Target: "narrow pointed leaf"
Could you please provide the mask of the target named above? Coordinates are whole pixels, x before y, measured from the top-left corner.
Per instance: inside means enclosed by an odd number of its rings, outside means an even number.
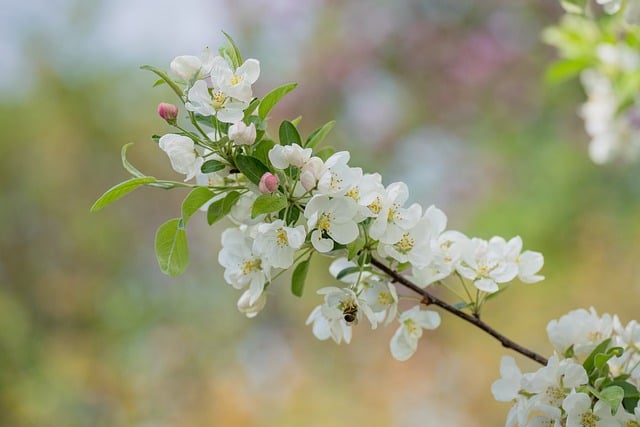
[[[143,185],[158,182],[154,177],[141,177],[139,178],[135,178],[128,180],[116,185],[105,192],[93,205],[90,210],[92,212],[96,212],[103,208],[103,207],[124,196],[130,192]]]
[[[330,121],[321,127],[312,132],[310,136],[307,139],[305,143],[305,148],[313,148],[323,141],[327,134],[332,130],[335,125],[336,121]]]
[[[258,109],[258,114],[260,118],[264,120],[273,107],[288,93],[292,91],[297,85],[297,83],[290,83],[281,86],[273,90],[266,94],[260,103]]]

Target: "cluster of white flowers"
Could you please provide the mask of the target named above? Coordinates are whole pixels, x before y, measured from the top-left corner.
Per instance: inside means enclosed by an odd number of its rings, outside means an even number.
[[[616,45],[607,43],[598,45],[596,50],[597,56],[600,61],[600,67],[586,69],[581,74],[581,81],[588,98],[587,102],[581,107],[580,113],[585,123],[585,130],[591,138],[589,149],[590,158],[596,163],[601,164],[617,159],[633,160],[637,158],[640,153],[640,99],[634,96],[630,101],[619,95],[620,89],[616,90],[615,83],[626,80],[620,74],[633,75],[640,72],[640,54],[622,43]]]
[[[522,374],[511,356],[503,356],[500,369],[501,377],[491,386],[496,401],[514,402],[506,420],[506,426],[564,426],[631,427],[640,425],[640,405],[638,405],[640,380],[640,325],[633,320],[624,327],[617,316],[600,315],[592,308],[575,310],[548,324],[547,331],[549,339],[555,350],[547,365],[535,372]]]
[[[396,182],[384,187],[381,176],[349,165],[350,155],[347,151],[336,152],[325,159],[314,155],[312,148],[297,140],[274,143],[260,161],[265,167],[257,186],[237,166],[237,155],[250,156],[259,140],[256,131],[252,87],[259,74],[259,62],[251,58],[235,69],[229,58],[213,56],[207,48],[200,56],[181,56],[174,59],[170,68],[182,90],[184,107],[198,118],[213,117],[215,131],[196,138],[191,134],[166,134],[159,139],[159,147],[166,152],[175,171],[214,191],[205,209],[235,192],[228,215],[235,225],[223,232],[218,262],[225,268],[224,277],[229,284],[243,292],[237,308],[251,318],[266,306],[266,290],[274,276],[300,262],[307,262],[314,252],[335,257],[349,253],[349,258],[340,258],[332,266],[332,273],[347,285],[340,288],[331,286],[317,291],[326,301],[312,312],[307,321],[318,339],[332,338],[336,342],[350,342],[354,325],[365,317],[373,328],[397,320],[400,325],[391,342],[391,352],[396,359],[406,360],[416,351],[423,329],[435,329],[440,323],[439,313],[421,309],[416,305],[402,312],[398,308],[398,295],[389,278],[374,272],[367,259],[373,255],[398,267],[407,268],[419,286],[425,287],[455,275],[463,282],[470,300],[465,302],[479,310],[483,297],[499,290],[500,286],[517,278],[531,284],[544,278],[536,274],[544,263],[540,253],[523,250],[519,236],[507,241],[499,236],[486,240],[468,237],[458,231],[446,230],[447,216],[434,206],[425,209],[417,203],[408,204],[409,192],[406,183]],[[266,196],[269,201],[283,201],[276,210],[254,212],[259,199]],[[175,123],[177,109],[165,105],[157,111],[171,124]],[[213,172],[206,170],[208,159],[220,164]],[[465,279],[478,290],[469,293]],[[352,274],[340,275],[344,269],[354,270]]]

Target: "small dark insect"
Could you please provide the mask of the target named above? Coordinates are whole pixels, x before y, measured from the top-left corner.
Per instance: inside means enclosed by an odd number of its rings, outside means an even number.
[[[343,310],[343,317],[346,323],[350,325],[354,323],[357,323],[357,317],[358,309],[357,305],[351,304],[347,304]]]

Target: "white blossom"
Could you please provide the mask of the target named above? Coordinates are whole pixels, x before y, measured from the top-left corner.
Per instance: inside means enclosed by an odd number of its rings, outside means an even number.
[[[418,221],[422,214],[422,207],[416,203],[412,204],[408,209],[402,207],[408,198],[409,194],[408,189],[406,184],[402,182],[397,182],[389,185],[386,189],[384,194],[378,197],[368,207],[374,213],[375,218],[371,224],[369,231],[371,237],[382,242],[392,244],[397,242],[401,239],[404,232],[414,226]]]
[[[251,145],[255,142],[256,136],[256,131],[255,124],[251,123],[247,126],[244,122],[240,121],[230,126],[228,130],[228,136],[231,141],[236,145]]]
[[[573,353],[577,356],[586,356],[591,353],[596,346],[606,339],[610,337],[613,330],[613,320],[609,314],[605,314],[601,317],[597,315],[595,310],[592,306],[589,311],[582,309],[574,310],[564,315],[558,320],[551,320],[547,326],[546,330],[550,341],[559,353],[565,354],[570,347],[573,349]]]
[[[313,156],[308,159],[303,165],[300,172],[300,183],[305,191],[310,191],[316,187],[321,174],[323,168],[324,162],[318,157]]]
[[[311,242],[315,249],[321,252],[327,252],[332,250],[334,246],[334,241],[341,244],[348,244],[357,238],[359,234],[358,224],[353,220],[356,213],[357,213],[358,207],[352,198],[344,197],[338,197],[330,199],[327,196],[319,195],[313,197],[307,204],[305,208],[304,215],[308,220],[307,224],[308,230],[313,230],[311,234]]]
[[[293,263],[295,251],[301,247],[305,240],[305,230],[303,224],[294,228],[286,226],[284,220],[277,220],[271,223],[265,223],[259,224],[256,228],[256,233],[253,244],[253,251],[263,259],[270,265],[277,268],[289,268]]]
[[[436,312],[427,310],[423,310],[417,305],[412,308],[400,314],[399,318],[400,326],[396,331],[390,342],[390,349],[393,357],[400,361],[408,360],[417,350],[418,341],[421,337],[423,333],[423,329],[434,329],[438,327],[440,323],[440,315]]]
[[[159,147],[166,152],[170,160],[172,167],[175,171],[186,175],[185,181],[190,180],[200,172],[200,168],[203,163],[203,158],[198,155],[196,151],[194,142],[188,137],[182,135],[172,134],[166,134],[159,139]]]
[[[521,381],[523,376],[514,359],[510,356],[503,356],[501,360],[500,369],[501,379],[497,380],[492,384],[491,389],[495,399],[498,401],[507,402],[511,401],[517,398],[521,389]]]
[[[208,47],[203,50],[199,56],[185,55],[174,58],[170,65],[170,69],[174,75],[186,82],[203,79],[209,76],[215,58]]]
[[[562,406],[567,413],[567,418],[566,427],[619,427],[620,425],[611,414],[611,408],[608,403],[601,401],[597,401],[592,409],[591,397],[585,393],[571,393],[564,401]]]
[[[312,148],[302,148],[299,144],[294,143],[287,145],[276,145],[269,151],[268,156],[272,164],[275,168],[283,170],[290,166],[292,166],[300,168],[311,158]]]
[[[506,248],[506,242],[501,238],[495,237],[488,241],[477,238],[472,238],[463,250],[462,259],[464,262],[456,266],[458,272],[464,277],[474,281],[474,284],[479,290],[490,293],[496,292],[499,289],[498,284],[508,282],[514,279],[518,273],[518,266],[512,261],[505,258]]]
[[[252,293],[249,289],[242,294],[237,303],[237,307],[240,312],[244,314],[249,318],[253,318],[265,307],[266,303],[266,292],[263,291],[260,295],[255,301],[251,302],[252,297]]]
[[[225,280],[235,288],[240,289],[249,288],[249,305],[254,305],[258,300],[263,292],[265,284],[270,280],[270,266],[261,258],[252,251],[252,240],[249,236],[247,230],[243,230],[239,228],[228,228],[222,234],[222,248],[218,257],[218,262],[225,268],[224,275]]]
[[[211,73],[211,78],[214,85],[229,96],[243,102],[249,103],[252,98],[252,89],[251,85],[258,79],[260,72],[260,65],[258,60],[254,59],[247,59],[244,63],[234,70],[229,62],[224,57],[216,56],[213,61]]]
[[[317,185],[317,188],[320,194],[335,196],[344,195],[348,189],[358,182],[362,176],[362,169],[349,167],[348,162],[350,158],[349,152],[345,151],[335,153],[324,162]]]
[[[525,374],[521,383],[523,389],[527,392],[537,394],[532,398],[534,406],[542,408],[546,407],[555,408],[559,408],[567,395],[575,388],[583,385],[588,382],[588,377],[586,371],[582,366],[571,359],[566,359],[560,360],[556,354],[548,359],[548,364],[534,373]]]
[[[244,115],[243,110],[248,107],[248,103],[234,100],[220,89],[209,89],[206,82],[202,80],[197,80],[189,90],[187,96],[188,101],[184,104],[186,109],[204,116],[214,116],[222,122],[229,123],[235,123],[241,121]]]

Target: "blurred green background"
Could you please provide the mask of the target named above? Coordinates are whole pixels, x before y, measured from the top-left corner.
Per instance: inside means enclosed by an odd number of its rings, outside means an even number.
[[[597,168],[587,159],[587,137],[575,112],[584,97],[576,82],[548,88],[541,78],[554,53],[539,40],[540,29],[557,21],[561,11],[555,2],[495,0],[402,1],[186,0],[181,2],[133,0],[37,0],[3,4],[0,19],[0,222],[0,426],[502,426],[509,405],[494,402],[489,389],[504,351],[497,342],[443,312],[442,328],[424,335],[417,354],[407,363],[393,361],[387,344],[396,327],[372,331],[359,327],[350,346],[317,341],[304,323],[310,310],[322,301],[314,289],[332,284],[324,262],[317,260],[302,301],[290,295],[286,278],[275,285],[268,306],[256,319],[248,320],[234,308],[239,293],[224,283],[216,260],[223,223],[210,228],[202,217],[193,220],[188,228],[193,260],[185,276],[165,278],[156,265],[153,247],[154,230],[167,219],[177,216],[183,192],[142,189],[95,215],[88,208],[104,190],[128,177],[120,164],[120,146],[132,141],[131,162],[151,176],[179,179],[149,136],[170,130],[154,113],[158,101],[174,101],[166,87],[152,88],[155,77],[136,68],[144,63],[166,68],[175,55],[198,53],[207,44],[214,48],[224,41],[220,29],[232,33],[245,56],[261,60],[262,76],[253,90],[259,96],[278,84],[296,80],[301,85],[274,111],[272,123],[302,115],[301,128],[307,133],[328,120],[338,119],[329,144],[352,151],[352,164],[383,173],[385,183],[406,180],[415,202],[442,207],[449,216],[451,228],[482,237],[522,235],[526,248],[544,252],[546,282],[530,286],[518,284],[486,307],[485,320],[516,340],[546,355],[552,351],[545,334],[546,323],[573,308],[594,306],[601,312],[618,313],[624,322],[639,317],[640,190],[638,165],[615,164]],[[534,369],[532,362],[516,357],[523,369]]]

